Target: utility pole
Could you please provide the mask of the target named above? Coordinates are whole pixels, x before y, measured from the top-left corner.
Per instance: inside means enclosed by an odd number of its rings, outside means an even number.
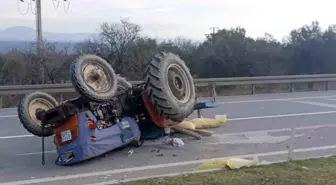
[[[39,79],[38,79],[40,83],[44,83],[45,81],[44,71],[45,67],[44,62],[44,48],[42,32],[42,10],[41,1],[43,0],[20,0],[17,2],[27,3],[28,7],[27,12],[23,13],[20,11],[19,4],[17,4],[19,12],[23,15],[27,14],[29,11],[29,7],[34,15],[35,13],[36,25],[36,50],[38,61],[36,64],[38,64],[39,68],[39,76],[38,74]],[[70,5],[70,0],[53,0],[52,1],[55,9],[57,9],[59,5],[60,1],[63,1],[64,5],[64,10],[66,13],[69,9]],[[35,7],[33,7],[32,2],[35,2]],[[35,12],[33,11],[35,8]]]
[[[44,83],[44,66],[43,49],[43,45],[42,28],[42,17],[41,4],[41,0],[36,0],[35,4],[36,16],[36,23],[37,49],[37,54],[39,61],[39,66],[40,72],[39,78],[40,83]]]
[[[212,36],[215,34],[216,34],[217,30],[219,30],[219,27],[211,27],[208,29],[212,29],[212,33],[208,34],[204,34],[207,36],[213,35]],[[212,37],[209,38],[212,40],[212,44],[214,42],[214,38]]]
[[[220,27],[210,27],[211,30],[212,28],[212,34],[215,34],[216,32],[219,28]]]

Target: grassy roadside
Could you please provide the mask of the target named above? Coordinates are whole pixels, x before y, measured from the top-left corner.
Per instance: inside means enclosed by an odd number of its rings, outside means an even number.
[[[335,157],[312,159],[298,161],[294,161],[286,163],[280,163],[263,166],[244,168],[237,170],[233,170],[225,169],[220,171],[205,173],[193,174],[174,177],[161,178],[157,178],[146,180],[124,183],[121,184],[125,185],[225,185],[297,185],[336,185],[336,155]]]

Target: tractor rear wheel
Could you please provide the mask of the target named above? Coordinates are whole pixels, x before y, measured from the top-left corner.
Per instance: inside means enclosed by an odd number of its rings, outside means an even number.
[[[176,121],[180,121],[186,118],[193,112],[195,103],[195,95],[196,97],[194,82],[189,70],[184,61],[180,59],[180,57],[171,53],[161,52],[156,54],[152,59],[147,65],[144,78],[145,84],[145,89],[148,93],[150,101],[161,116],[165,116],[169,119]]]

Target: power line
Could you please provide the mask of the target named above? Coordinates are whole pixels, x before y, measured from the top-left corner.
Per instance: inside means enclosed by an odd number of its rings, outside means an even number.
[[[34,0],[30,0],[30,5],[29,3],[32,14],[36,15],[36,10],[33,9],[35,9],[35,5],[34,7],[33,4]]]
[[[23,14],[20,8],[20,2],[25,3],[23,0],[17,0],[17,8],[19,12],[21,15],[25,15],[28,14],[30,6],[28,2],[27,4],[27,11],[24,13]]]
[[[24,14],[23,15],[27,14],[29,11],[29,7],[35,16],[36,22],[36,39],[37,39],[36,43],[36,47],[37,55],[39,59],[39,68],[40,76],[39,74],[40,80],[39,78],[40,83],[44,83],[44,70],[43,49],[43,45],[42,26],[42,13],[41,0],[18,0],[18,2],[17,3],[19,12],[22,14],[19,8],[19,4],[20,2],[29,4],[28,5],[27,12]],[[63,0],[64,6],[64,11],[66,12],[69,10],[70,6],[70,0]],[[60,0],[52,0],[55,9],[57,9],[58,8]],[[35,2],[35,13],[34,13],[32,4]],[[66,4],[68,5],[66,9]],[[31,2],[26,2],[26,1],[30,1]],[[58,2],[57,3],[57,4],[54,3]]]
[[[68,12],[68,11],[70,7],[70,2],[71,1],[67,0],[62,1],[65,3],[63,3],[64,5],[64,11],[67,12]],[[67,3],[67,8],[66,6]]]
[[[57,9],[58,9],[60,2],[59,0],[52,0],[54,8]],[[57,1],[57,5],[56,3]]]

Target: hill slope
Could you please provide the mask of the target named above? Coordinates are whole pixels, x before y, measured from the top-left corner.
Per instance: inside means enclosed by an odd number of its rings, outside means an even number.
[[[35,29],[28,28],[28,27],[19,26],[17,27],[12,27],[0,30],[0,53],[4,53],[9,51],[11,49],[17,49],[23,51],[29,49],[30,43],[34,43],[36,40],[36,33]],[[59,49],[64,49],[62,48],[67,47],[71,50],[75,44],[91,37],[95,35],[91,33],[73,33],[75,34],[67,33],[59,33],[47,32],[43,32],[43,38],[50,42],[57,42],[55,46]]]
[[[36,37],[36,33],[35,29],[28,28],[26,27],[19,26],[17,27],[13,27],[7,28],[3,30],[0,30],[0,41],[35,41]],[[96,34],[88,33],[59,33],[47,32],[43,32],[43,38],[49,41],[56,42],[77,42],[82,41]]]

